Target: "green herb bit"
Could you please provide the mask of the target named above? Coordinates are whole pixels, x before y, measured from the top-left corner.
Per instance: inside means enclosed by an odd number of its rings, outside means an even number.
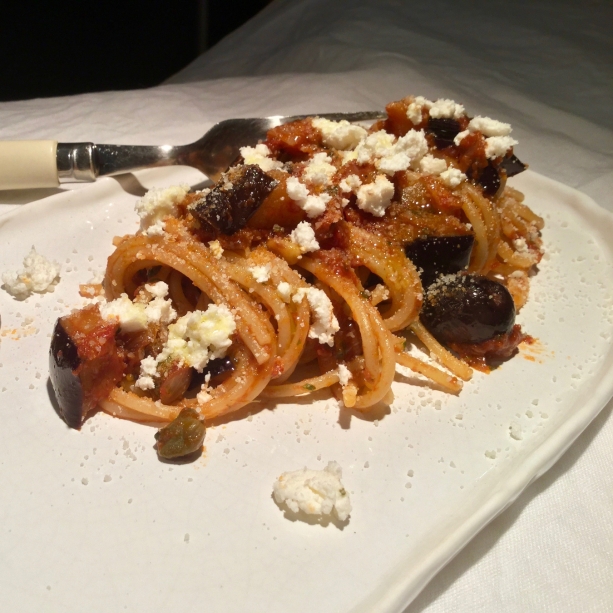
[[[311,391],[315,391],[316,389],[316,387],[314,385],[310,384],[306,384],[303,386],[305,390]]]

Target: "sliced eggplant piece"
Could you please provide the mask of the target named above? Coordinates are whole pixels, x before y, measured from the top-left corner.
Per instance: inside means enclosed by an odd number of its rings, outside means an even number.
[[[119,325],[102,320],[98,307],[91,305],[57,320],[53,333],[50,350],[50,378],[58,402],[60,414],[69,427],[80,428],[88,413],[94,409],[101,400],[105,399],[121,379],[126,368],[126,362],[114,339]]]
[[[179,416],[166,426],[158,431],[155,435],[157,452],[160,457],[166,459],[173,459],[183,457],[196,452],[201,449],[206,430],[203,420],[197,410],[186,408],[180,411]]]
[[[492,196],[498,193],[501,186],[501,178],[498,169],[493,165],[490,162],[482,171],[479,177],[478,182],[482,187],[485,194]]]
[[[500,167],[506,171],[507,177],[511,177],[516,175],[522,172],[528,168],[528,166],[522,162],[513,154],[511,156],[503,158]]]
[[[423,286],[428,287],[442,274],[452,274],[465,270],[468,266],[474,241],[474,237],[470,235],[462,236],[433,236],[420,238],[405,246],[405,253],[415,266],[420,274]]]
[[[446,345],[457,343],[480,343],[491,339],[500,334],[507,334],[512,330],[515,319],[515,307],[512,297],[506,287],[485,277],[460,273],[441,277],[426,289],[424,302],[420,316],[422,322],[438,341]]]
[[[435,136],[435,144],[438,149],[443,149],[453,145],[455,136],[461,131],[459,122],[452,118],[435,118],[429,117],[428,122],[427,131]]]
[[[203,198],[192,204],[189,209],[205,230],[216,234],[220,233],[230,235],[244,227],[249,219],[274,188],[278,182],[263,171],[256,165],[245,165],[231,168],[210,192]]]
[[[83,420],[83,390],[79,376],[75,373],[81,362],[78,356],[77,347],[62,325],[62,320],[58,318],[53,332],[49,357],[50,377],[59,407],[60,414],[68,426],[74,428],[79,428]]]

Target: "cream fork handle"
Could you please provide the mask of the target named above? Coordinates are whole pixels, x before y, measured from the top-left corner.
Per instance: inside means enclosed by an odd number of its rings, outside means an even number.
[[[34,188],[57,187],[59,183],[56,159],[57,141],[45,140],[34,140],[30,141],[8,141],[0,142],[0,190]]]

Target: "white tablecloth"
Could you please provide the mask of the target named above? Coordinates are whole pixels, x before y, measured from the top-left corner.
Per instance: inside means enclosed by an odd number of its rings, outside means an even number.
[[[143,144],[184,143],[197,139],[214,121],[234,116],[380,108],[388,101],[413,93],[433,98],[451,97],[465,104],[469,113],[487,115],[512,123],[517,141],[516,153],[536,171],[582,190],[613,212],[613,86],[612,4],[603,0],[580,4],[572,2],[477,0],[470,3],[436,0],[422,3],[387,0],[276,0],[266,10],[162,86],[144,91],[114,92],[0,104],[0,139],[52,138],[58,140]],[[558,613],[613,611],[613,406],[611,401],[559,462],[465,548],[408,607],[406,613],[554,611]],[[1,211],[52,194],[56,189],[24,192],[0,192]]]

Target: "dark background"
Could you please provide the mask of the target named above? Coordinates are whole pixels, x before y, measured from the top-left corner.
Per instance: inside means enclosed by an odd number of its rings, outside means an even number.
[[[253,16],[268,4],[270,0],[129,0],[36,1],[0,0],[0,101],[75,94],[94,91],[141,88],[157,85],[188,64],[201,53]]]

